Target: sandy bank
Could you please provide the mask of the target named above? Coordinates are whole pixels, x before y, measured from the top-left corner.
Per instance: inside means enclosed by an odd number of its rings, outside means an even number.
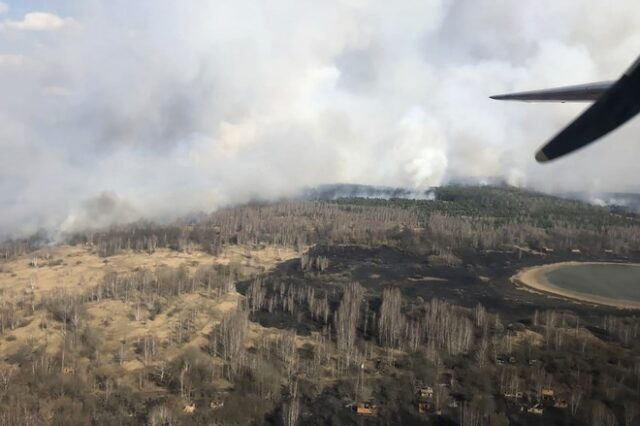
[[[582,302],[615,307],[621,309],[640,309],[640,302],[608,298],[595,295],[558,288],[551,283],[547,278],[548,273],[561,267],[589,264],[617,264],[610,262],[580,262],[570,261],[532,267],[523,269],[510,279],[514,284],[524,286],[545,293]],[[639,264],[632,264],[636,266],[640,266]]]

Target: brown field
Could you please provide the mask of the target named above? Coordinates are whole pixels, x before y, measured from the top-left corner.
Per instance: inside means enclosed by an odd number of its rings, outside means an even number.
[[[177,267],[186,265],[191,271],[200,266],[235,263],[243,266],[243,274],[247,277],[271,269],[281,262],[299,256],[297,252],[286,248],[270,246],[262,247],[238,246],[227,247],[220,255],[214,256],[201,252],[183,253],[161,249],[152,254],[130,252],[105,258],[98,257],[89,247],[75,246],[55,246],[0,263],[0,286],[1,302],[16,304],[28,302],[37,305],[42,298],[56,293],[79,294],[96,285],[108,271],[127,272],[140,268]],[[119,300],[108,299],[84,304],[83,318],[98,335],[99,349],[104,364],[116,365],[116,355],[123,343],[130,346],[146,335],[155,335],[161,348],[157,359],[168,360],[179,354],[187,346],[203,347],[207,342],[207,336],[225,313],[235,308],[242,296],[235,290],[218,298],[213,298],[198,294],[185,294],[171,301],[165,310],[151,319],[147,309]],[[45,309],[37,309],[32,314],[25,317],[21,326],[5,332],[5,336],[0,339],[0,358],[5,359],[25,346],[44,346],[49,354],[60,353],[63,333],[60,323],[51,320]],[[171,335],[177,327],[182,313],[196,311],[195,330],[190,339],[182,345],[170,344]],[[123,369],[133,371],[144,367],[140,357],[129,350],[130,354],[122,364]],[[252,335],[257,336],[266,333],[258,325],[252,324]]]

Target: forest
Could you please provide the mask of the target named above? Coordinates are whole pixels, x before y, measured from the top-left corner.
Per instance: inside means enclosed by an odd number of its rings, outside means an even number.
[[[600,207],[510,187],[450,186],[434,189],[434,199],[293,199],[236,206],[166,224],[142,222],[77,232],[52,245],[44,231],[30,238],[5,241],[0,247],[0,425],[271,425],[408,424],[477,426],[486,425],[640,425],[640,317],[636,311],[584,304],[518,289],[509,278],[523,267],[566,260],[638,261],[640,257],[640,217],[617,207]]]

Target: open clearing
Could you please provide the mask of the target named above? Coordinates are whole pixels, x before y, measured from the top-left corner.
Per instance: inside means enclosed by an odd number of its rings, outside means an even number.
[[[160,249],[151,254],[136,252],[130,252],[104,258],[97,256],[89,247],[64,245],[41,249],[36,252],[0,263],[0,290],[4,301],[33,293],[37,299],[53,291],[65,291],[73,293],[79,293],[98,283],[107,272],[129,272],[139,268],[153,269],[161,267],[170,267],[174,268],[185,265],[191,269],[205,265],[236,263],[252,269],[264,271],[274,267],[278,263],[292,258],[298,255],[295,251],[281,247],[267,246],[262,247],[234,246],[227,247],[219,256],[212,256],[203,252],[195,251],[188,253]]]
[[[25,347],[43,347],[48,354],[56,354],[61,350],[64,331],[58,321],[52,321],[46,309],[39,309],[38,305],[44,298],[58,294],[82,294],[98,284],[107,272],[125,273],[141,269],[153,270],[164,267],[177,268],[183,266],[192,271],[201,266],[235,264],[240,266],[244,277],[271,270],[279,263],[300,256],[294,250],[273,246],[229,246],[216,256],[197,251],[187,253],[160,249],[152,254],[133,252],[103,258],[96,255],[90,247],[65,245],[45,248],[31,254],[0,262],[0,303],[15,306],[34,306],[35,310],[22,318],[21,324],[13,329],[6,329],[5,338],[0,340],[0,358],[5,359]],[[145,336],[153,336],[158,340],[160,349],[158,359],[170,360],[187,346],[203,347],[207,342],[207,336],[226,313],[234,309],[243,296],[234,290],[219,297],[214,297],[197,293],[185,294],[167,301],[167,305],[160,314],[151,316],[148,309],[123,300],[109,299],[84,304],[82,318],[95,331],[100,353],[112,358],[104,361],[115,366],[117,353],[122,345],[129,345],[129,355],[121,365],[130,372],[144,367],[140,357],[134,354],[130,347]],[[195,312],[194,331],[188,341],[183,345],[170,344],[172,337],[186,313]]]

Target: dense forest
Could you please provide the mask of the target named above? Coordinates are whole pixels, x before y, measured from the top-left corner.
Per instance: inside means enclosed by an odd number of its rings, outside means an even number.
[[[0,348],[5,357],[0,364],[0,425],[85,424],[89,425],[338,424],[580,425],[640,425],[640,317],[637,312],[574,303],[516,289],[509,279],[520,267],[563,260],[636,261],[640,255],[640,218],[617,208],[600,207],[507,187],[450,187],[436,188],[433,200],[347,198],[279,201],[231,207],[194,219],[165,224],[142,222],[68,235],[66,243],[99,259],[104,271],[95,279],[80,278],[73,290],[35,291],[48,270],[72,271],[72,255],[58,258],[42,233],[27,240],[6,241],[1,247],[0,275],[15,276],[16,262],[28,262],[30,280],[16,283],[24,291],[4,291],[0,304]],[[167,252],[199,255],[183,264],[118,268],[118,259],[139,255],[141,259]],[[252,257],[270,246],[296,255],[257,267]],[[146,331],[135,334],[125,332],[110,344],[115,323]],[[239,261],[221,261],[233,247],[244,251]],[[45,341],[20,331],[38,329]],[[119,309],[99,318],[101,308]],[[79,277],[67,271],[61,277]]]

